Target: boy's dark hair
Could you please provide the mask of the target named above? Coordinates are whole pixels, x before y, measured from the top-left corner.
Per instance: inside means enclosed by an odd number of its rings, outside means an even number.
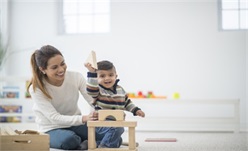
[[[115,68],[115,67],[112,62],[106,60],[102,60],[104,61],[97,62],[98,70],[110,70],[114,68]]]

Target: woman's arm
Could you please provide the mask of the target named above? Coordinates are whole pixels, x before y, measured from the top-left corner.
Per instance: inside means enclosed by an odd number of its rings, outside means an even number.
[[[51,100],[47,99],[43,94],[40,89],[37,88],[35,93],[30,88],[30,92],[33,102],[34,100],[34,105],[33,110],[37,118],[38,125],[39,124],[53,124],[67,126],[72,126],[79,125],[83,123],[83,116],[81,115],[64,115],[60,114],[52,104]]]
[[[79,87],[79,90],[81,94],[91,107],[93,107],[94,100],[92,96],[90,95],[89,94],[87,90],[87,83],[84,77],[80,74],[78,78],[79,84],[78,83]]]

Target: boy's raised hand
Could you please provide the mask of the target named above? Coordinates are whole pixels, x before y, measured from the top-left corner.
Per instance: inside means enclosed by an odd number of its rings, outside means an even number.
[[[88,70],[88,71],[93,73],[96,72],[96,69],[92,67],[92,65],[91,64],[87,62],[87,63],[84,64],[84,65]]]

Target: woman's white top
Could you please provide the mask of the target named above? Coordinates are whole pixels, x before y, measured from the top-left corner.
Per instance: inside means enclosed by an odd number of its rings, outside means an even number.
[[[84,77],[83,77],[81,73],[68,71],[65,74],[65,78],[62,85],[58,87],[50,84],[44,80],[45,87],[52,98],[53,99],[48,99],[41,91],[38,87],[34,93],[32,85],[29,90],[31,97],[34,102],[33,110],[36,117],[36,122],[38,125],[38,131],[42,132],[46,132],[55,129],[60,128],[64,128],[83,124],[82,121],[82,117],[81,112],[78,105],[79,96],[80,92],[83,97],[90,105],[93,101],[92,97],[87,94],[86,89],[86,81]]]

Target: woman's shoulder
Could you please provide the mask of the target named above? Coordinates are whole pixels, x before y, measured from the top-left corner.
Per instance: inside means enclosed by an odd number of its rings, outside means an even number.
[[[81,77],[83,75],[79,72],[75,71],[67,71],[66,73],[68,78],[69,77],[73,77],[78,76],[76,77]]]
[[[83,75],[79,72],[75,71],[67,71],[66,74],[66,79],[71,81],[72,80],[76,80],[77,81],[81,79],[84,79]]]

